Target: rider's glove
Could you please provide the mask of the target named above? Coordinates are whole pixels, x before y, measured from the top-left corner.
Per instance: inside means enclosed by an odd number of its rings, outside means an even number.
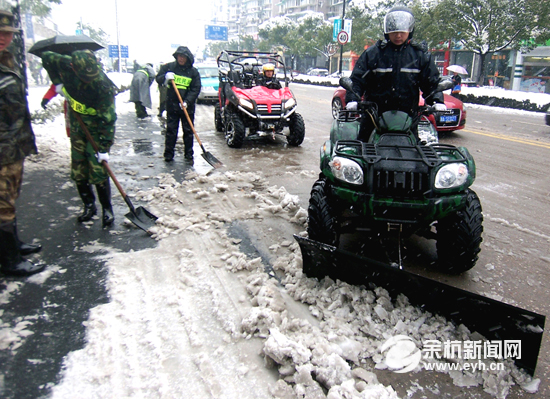
[[[63,84],[59,84],[55,85],[55,90],[57,94],[59,94],[63,95],[63,90],[62,92],[63,86]]]
[[[175,76],[176,75],[172,72],[167,72],[165,75],[165,80],[167,84],[169,80],[174,80]]]
[[[346,104],[346,110],[352,111],[356,111],[357,109],[357,104],[359,104],[355,101],[353,101]]]
[[[446,105],[445,104],[437,103],[433,105],[434,109],[434,110],[439,111],[446,111],[447,109]]]
[[[43,98],[45,99],[42,99],[41,103],[41,107],[44,109],[48,108],[47,107],[47,105],[49,101],[47,98]]]
[[[183,103],[183,107],[186,108],[188,108],[188,106],[187,102],[184,101]]]
[[[108,164],[109,159],[109,155],[108,153],[104,153],[98,152],[96,155],[97,159],[100,164],[104,162],[107,162]]]

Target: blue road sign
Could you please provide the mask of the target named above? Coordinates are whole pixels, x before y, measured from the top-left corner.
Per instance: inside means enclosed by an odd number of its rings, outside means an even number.
[[[118,45],[108,45],[108,49],[109,57],[114,58],[118,58],[119,54],[118,53]],[[121,45],[120,48],[120,57],[123,58],[129,58],[129,51],[128,46]]]
[[[209,40],[228,41],[228,28],[225,26],[205,25],[205,40]]]
[[[118,46],[116,45],[108,45],[108,49],[109,57],[114,58],[118,58]]]

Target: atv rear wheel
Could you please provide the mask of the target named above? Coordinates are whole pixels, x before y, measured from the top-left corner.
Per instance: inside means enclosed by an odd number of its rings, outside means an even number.
[[[329,245],[338,246],[339,240],[339,234],[336,228],[336,220],[329,198],[329,184],[325,178],[321,178],[314,183],[311,192],[308,209],[308,226],[307,231],[310,239],[322,242]]]
[[[238,114],[232,112],[227,115],[225,125],[225,134],[226,142],[228,146],[234,148],[238,148],[242,147],[245,137],[246,132],[244,123]]]
[[[305,135],[305,125],[302,115],[295,113],[290,116],[289,128],[290,132],[287,137],[287,141],[289,145],[294,146],[299,146],[303,142]]]
[[[340,112],[341,111],[343,107],[340,98],[334,98],[332,102],[332,115],[334,119],[338,119]]]
[[[216,103],[215,108],[214,117],[215,127],[216,131],[221,132],[225,131],[224,130],[224,126],[221,115],[220,105]]]
[[[483,220],[482,209],[480,201],[476,193],[471,190],[467,190],[466,207],[455,214],[438,221],[436,225],[437,235],[437,250],[439,261],[439,267],[449,274],[460,274],[474,267],[478,259],[482,237],[483,228],[482,224]]]

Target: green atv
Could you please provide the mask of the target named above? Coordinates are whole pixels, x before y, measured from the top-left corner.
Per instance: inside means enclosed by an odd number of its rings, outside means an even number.
[[[333,122],[329,138],[321,148],[320,177],[313,185],[308,208],[308,233],[310,239],[338,247],[341,234],[364,230],[383,240],[389,236],[407,237],[414,234],[435,240],[440,269],[450,274],[459,274],[475,267],[482,240],[482,211],[479,198],[470,187],[474,181],[476,172],[474,159],[466,148],[437,143],[426,145],[412,133],[411,128],[415,122],[408,114],[400,111],[388,111],[378,116],[376,104],[362,101],[356,111],[342,110],[338,119]],[[372,117],[377,125],[368,142],[357,141],[361,117]],[[435,92],[428,96],[450,88],[450,81],[442,80]],[[350,78],[340,78],[340,86],[352,91]],[[419,117],[433,111],[431,106],[423,106]],[[316,276],[315,270],[303,270],[308,274]]]

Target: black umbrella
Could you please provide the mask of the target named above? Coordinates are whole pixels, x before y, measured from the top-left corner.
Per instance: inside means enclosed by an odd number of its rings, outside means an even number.
[[[42,40],[37,42],[30,48],[28,52],[37,56],[40,57],[44,51],[51,51],[67,55],[77,50],[87,50],[95,51],[104,48],[104,47],[89,37],[84,35],[76,35],[70,36],[58,35],[51,38]]]

